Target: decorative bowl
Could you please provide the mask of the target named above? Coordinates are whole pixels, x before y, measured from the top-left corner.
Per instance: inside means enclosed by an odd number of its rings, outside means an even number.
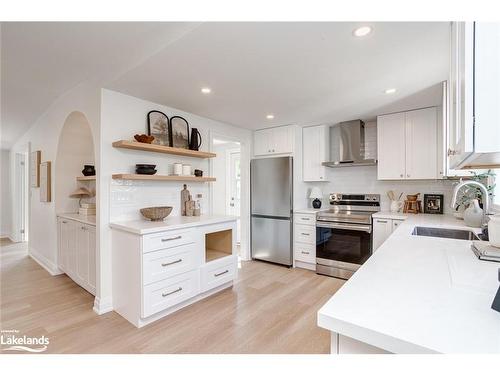
[[[138,142],[143,143],[151,144],[155,137],[145,134],[138,134],[134,135],[134,137]]]
[[[164,206],[160,207],[149,207],[140,209],[141,214],[147,219],[148,219],[152,221],[161,221],[168,216],[171,212],[173,207],[169,206]]]

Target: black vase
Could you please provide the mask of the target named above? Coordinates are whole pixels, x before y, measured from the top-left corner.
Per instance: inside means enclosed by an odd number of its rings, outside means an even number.
[[[321,208],[321,200],[317,198],[313,200],[312,204],[313,208],[317,209]]]
[[[85,176],[95,176],[96,173],[95,168],[93,165],[84,165],[84,169],[82,170],[82,174]]]

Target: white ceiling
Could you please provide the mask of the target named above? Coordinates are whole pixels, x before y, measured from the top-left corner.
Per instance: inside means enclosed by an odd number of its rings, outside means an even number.
[[[145,59],[198,25],[194,23],[109,23],[89,22],[85,23],[23,22],[4,23],[1,26],[1,147],[8,147],[32,125],[41,114],[59,97],[79,84],[88,81],[100,82],[110,80],[140,63]]]
[[[86,23],[2,24],[2,142],[11,143],[35,121],[57,97],[83,81],[99,78],[105,87],[217,120],[252,129],[287,124],[306,125],[375,116],[393,103],[405,103],[418,92],[448,78],[449,23],[371,23],[374,32],[365,38],[353,38],[352,31],[360,23],[296,23]],[[202,95],[199,89],[204,86],[212,88],[212,94]],[[392,87],[398,88],[396,94],[386,95],[383,90]],[[264,118],[269,112],[275,115],[274,121]],[[424,95],[424,101],[431,97]]]

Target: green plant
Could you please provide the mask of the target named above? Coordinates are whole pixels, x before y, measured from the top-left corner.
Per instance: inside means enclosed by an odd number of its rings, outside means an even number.
[[[482,183],[486,188],[488,192],[489,199],[493,198],[496,184],[495,179],[496,175],[491,169],[486,172],[482,173],[473,172],[472,180]],[[457,202],[459,207],[461,206],[466,207],[473,201],[471,200],[477,199],[481,205],[482,203],[482,194],[480,189],[474,186],[464,186],[461,191],[462,193]]]

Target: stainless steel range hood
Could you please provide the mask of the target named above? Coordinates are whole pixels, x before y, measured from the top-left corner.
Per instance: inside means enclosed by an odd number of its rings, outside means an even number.
[[[341,122],[330,127],[330,161],[321,163],[325,166],[332,167],[365,166],[376,165],[376,159],[365,159],[365,126],[363,121],[359,120],[352,120],[354,121]]]

